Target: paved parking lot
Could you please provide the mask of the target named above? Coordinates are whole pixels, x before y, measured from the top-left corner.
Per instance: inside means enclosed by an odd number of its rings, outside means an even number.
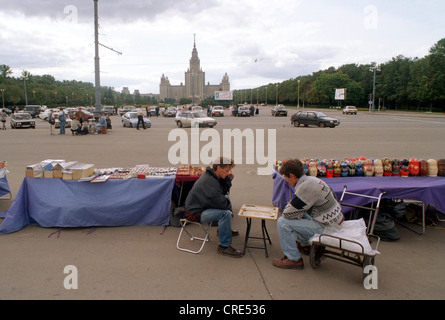
[[[176,250],[177,228],[152,226],[100,228],[88,235],[84,229],[64,229],[58,237],[47,237],[55,230],[31,226],[12,234],[0,236],[0,299],[231,299],[286,300],[322,299],[442,299],[445,294],[445,281],[442,271],[445,266],[445,225],[439,222],[437,228],[428,228],[425,235],[421,236],[398,226],[401,238],[398,242],[382,242],[376,262],[379,280],[377,290],[367,290],[363,288],[361,269],[331,260],[324,261],[319,269],[313,271],[306,256],[304,271],[283,270],[273,267],[271,261],[282,256],[275,224],[268,222],[268,228],[272,241],[267,259],[262,250],[249,249],[243,259],[231,259],[217,254],[216,227],[211,232],[212,240],[198,256]],[[371,158],[445,158],[445,116],[439,115],[390,112],[371,114],[360,112],[358,116],[342,115],[341,111],[329,110],[324,112],[341,120],[341,125],[335,129],[308,127],[295,128],[290,125],[290,118],[271,118],[269,109],[261,108],[260,115],[252,118],[217,117],[218,124],[215,128],[223,136],[223,129],[276,129],[276,159],[297,158],[342,158],[363,156]],[[168,140],[168,134],[176,128],[173,118],[152,118],[152,128],[145,130],[122,128],[119,116],[112,116],[113,129],[106,135],[71,136],[71,134],[50,136],[48,124],[38,119],[37,128],[0,131],[0,160],[8,160],[8,179],[13,195],[17,193],[23,179],[26,166],[47,159],[61,159],[95,164],[96,168],[123,167],[145,164],[170,167],[168,153],[174,142]],[[246,165],[245,161],[234,168],[235,178],[231,194],[235,214],[244,203],[272,205],[272,177],[256,175],[257,163]],[[79,281],[77,290],[65,290],[63,283],[66,276],[64,267],[72,264],[78,268]],[[233,247],[242,248],[247,223],[235,215],[232,226],[240,231],[240,236],[234,239]],[[0,211],[7,210],[13,201],[0,201]],[[254,222],[252,230],[260,232],[260,225]]]

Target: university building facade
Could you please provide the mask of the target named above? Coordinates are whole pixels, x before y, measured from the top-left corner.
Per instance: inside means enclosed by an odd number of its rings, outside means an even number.
[[[200,61],[196,47],[196,41],[193,48],[192,55],[190,62],[190,66],[185,75],[185,84],[181,83],[180,85],[171,85],[169,79],[162,74],[160,88],[160,100],[169,99],[173,99],[177,101],[183,98],[194,100],[195,104],[204,99],[209,97],[213,97],[216,91],[230,91],[230,85],[227,73],[223,76],[221,83],[217,85],[205,84],[205,72],[203,72],[200,65]]]

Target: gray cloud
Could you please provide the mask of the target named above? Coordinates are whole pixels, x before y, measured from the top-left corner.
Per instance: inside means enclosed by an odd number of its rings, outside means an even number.
[[[109,20],[127,22],[143,19],[153,19],[159,14],[163,13],[170,10],[187,16],[197,13],[217,5],[217,0],[130,0],[126,1],[118,0],[98,0],[99,15],[105,19]],[[94,1],[76,0],[57,1],[45,0],[20,0],[16,1],[6,0],[0,0],[0,10],[6,12],[16,12],[21,13],[28,17],[49,17],[53,19],[62,20],[71,14],[77,14],[78,22],[89,22],[93,19],[94,5]]]

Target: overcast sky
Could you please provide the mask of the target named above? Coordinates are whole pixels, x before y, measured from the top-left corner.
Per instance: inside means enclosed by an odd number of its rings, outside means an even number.
[[[232,89],[252,88],[309,74],[332,66],[337,67],[350,63],[365,64],[373,62],[383,63],[398,55],[423,58],[435,43],[445,37],[445,0],[390,0],[349,0],[345,1],[307,0],[99,0],[100,43],[122,53],[121,55],[100,46],[101,85],[113,87],[119,92],[125,85],[132,92],[137,88],[142,93],[159,93],[159,85],[162,74],[169,77],[171,85],[178,85],[183,82],[193,47],[194,33],[202,69],[206,74],[206,83],[219,84],[227,71]],[[58,80],[76,80],[94,83],[94,0],[0,0],[0,63],[10,66],[17,78],[24,69],[35,75],[51,74]]]

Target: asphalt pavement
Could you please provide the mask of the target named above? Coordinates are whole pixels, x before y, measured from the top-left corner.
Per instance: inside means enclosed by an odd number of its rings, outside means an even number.
[[[262,249],[247,249],[246,255],[238,260],[217,254],[217,227],[210,230],[211,240],[199,255],[182,252],[175,247],[179,228],[157,226],[99,227],[91,234],[84,228],[63,229],[58,237],[50,234],[58,229],[28,226],[18,232],[0,236],[0,299],[11,300],[96,300],[100,299],[123,300],[226,300],[230,301],[249,300],[271,301],[328,299],[351,300],[387,300],[442,299],[445,295],[445,278],[442,272],[445,267],[445,223],[437,221],[435,227],[427,227],[425,235],[419,235],[401,226],[397,226],[401,239],[395,242],[381,242],[376,262],[378,280],[376,288],[366,289],[363,280],[363,269],[329,259],[322,261],[320,268],[312,269],[308,257],[304,257],[305,270],[282,270],[272,266],[272,259],[282,257],[275,221],[268,221],[267,226],[272,242],[268,247],[269,258]],[[363,156],[371,158],[401,158],[438,159],[445,158],[445,116],[440,114],[389,112],[370,114],[366,112],[347,116],[336,110],[324,110],[329,115],[337,118],[342,122],[338,128],[294,127],[290,126],[290,116],[279,118],[271,117],[269,109],[262,107],[259,115],[249,118],[238,118],[227,116],[218,119],[217,131],[223,138],[223,129],[262,130],[266,135],[273,130],[276,134],[276,158],[336,158],[340,159]],[[119,116],[112,116],[113,129],[106,135],[71,136],[68,130],[66,135],[50,135],[48,124],[38,119],[36,129],[23,129],[0,131],[0,160],[8,161],[8,180],[14,197],[17,193],[24,178],[26,166],[47,159],[62,159],[95,164],[96,168],[127,167],[144,164],[155,166],[170,166],[168,153],[176,141],[169,141],[168,136],[176,127],[173,118],[153,117],[151,129],[139,130],[122,127]],[[241,232],[233,241],[233,246],[242,250],[247,221],[236,216],[243,203],[272,206],[272,176],[257,175],[257,168],[261,167],[258,154],[253,164],[249,164],[245,156],[234,170],[235,177],[231,194],[234,211],[233,228]],[[0,211],[8,210],[14,200],[0,200]],[[253,221],[252,234],[261,235],[260,221]],[[70,280],[76,271],[78,288],[70,288]],[[266,146],[265,154],[274,148]]]

